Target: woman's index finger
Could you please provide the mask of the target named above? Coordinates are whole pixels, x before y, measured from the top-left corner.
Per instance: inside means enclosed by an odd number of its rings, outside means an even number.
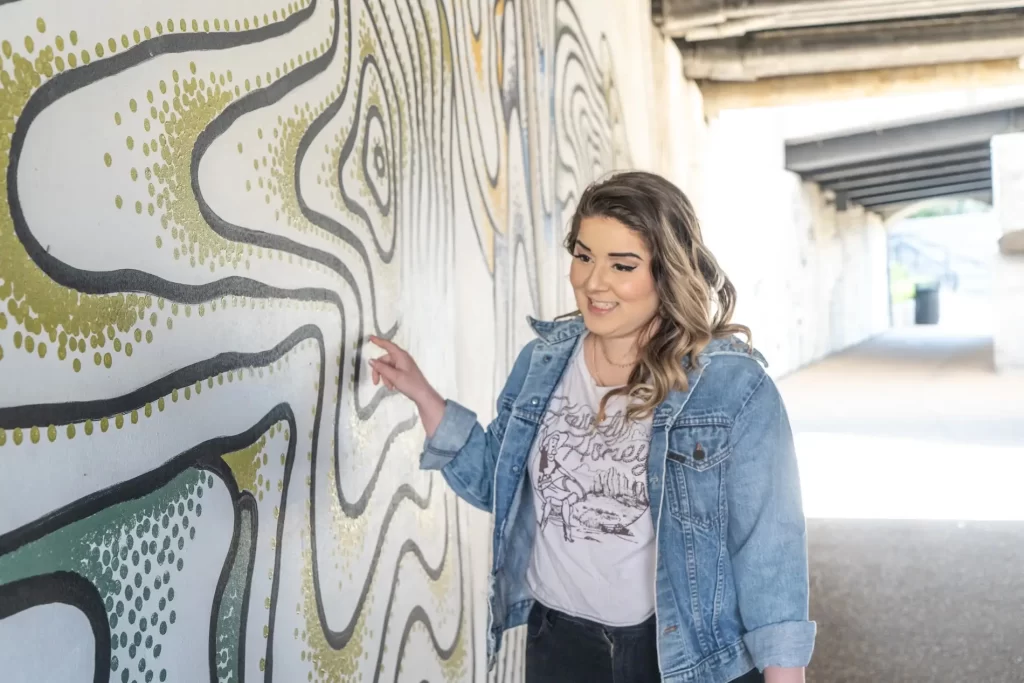
[[[404,352],[399,346],[392,342],[373,335],[368,338],[372,343],[392,354],[400,354]]]

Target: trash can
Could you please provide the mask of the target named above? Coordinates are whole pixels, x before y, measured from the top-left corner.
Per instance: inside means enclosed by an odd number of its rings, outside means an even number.
[[[929,283],[920,283],[915,286],[915,324],[920,325],[934,325],[938,323],[939,319],[939,297],[940,287],[938,282],[931,282]]]

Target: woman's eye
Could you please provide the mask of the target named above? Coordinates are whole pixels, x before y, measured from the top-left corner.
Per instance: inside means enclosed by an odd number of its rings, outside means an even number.
[[[590,257],[585,254],[579,253],[574,255],[574,257],[582,262],[587,263],[590,261]]]
[[[629,266],[621,264],[615,264],[614,268],[622,272],[627,272],[625,273],[631,272],[635,270],[636,266]]]

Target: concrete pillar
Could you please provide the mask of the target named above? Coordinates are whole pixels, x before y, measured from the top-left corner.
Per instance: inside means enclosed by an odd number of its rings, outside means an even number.
[[[993,205],[1002,231],[993,282],[994,308],[994,361],[997,372],[1024,372],[1024,132],[993,137],[992,143]]]

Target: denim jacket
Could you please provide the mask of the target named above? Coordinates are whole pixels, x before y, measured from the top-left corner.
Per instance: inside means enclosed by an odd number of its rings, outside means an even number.
[[[773,381],[762,369],[763,357],[735,338],[713,340],[687,370],[689,390],[671,392],[653,415],[647,477],[657,557],[655,576],[637,576],[636,581],[651,581],[656,600],[659,666],[665,683],[726,683],[754,668],[807,666],[811,658],[817,625],[808,620],[809,590],[805,525],[792,434],[785,408]],[[492,567],[489,579],[488,661],[492,667],[505,630],[525,624],[534,601],[525,579],[537,526],[526,465],[543,413],[585,331],[580,318],[557,322],[529,321],[538,336],[522,350],[499,397],[496,417],[484,430],[473,411],[448,400],[442,421],[423,449],[421,467],[439,470],[456,494],[474,506],[493,513]]]

